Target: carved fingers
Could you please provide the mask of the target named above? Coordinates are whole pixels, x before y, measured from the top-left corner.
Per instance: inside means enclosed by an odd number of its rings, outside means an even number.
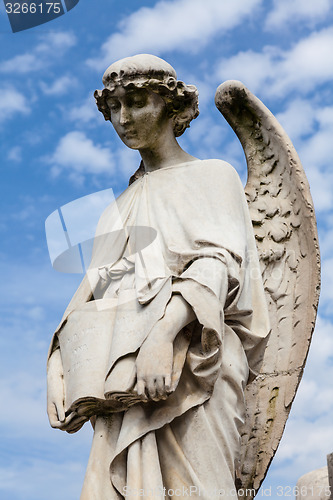
[[[142,346],[139,352],[136,363],[137,375],[137,391],[139,396],[156,401],[162,400],[166,399],[171,392],[171,379],[173,363],[173,342],[163,341],[158,342],[147,340]]]
[[[56,349],[52,354],[48,362],[47,383],[47,411],[51,427],[72,433],[77,432],[88,419],[85,417],[79,416],[75,413],[65,414],[65,393],[62,362],[61,358],[60,349]]]
[[[61,360],[60,349],[56,349],[52,354],[48,362],[47,383],[47,410],[50,423],[52,427],[57,428],[65,421],[64,394],[63,369]]]

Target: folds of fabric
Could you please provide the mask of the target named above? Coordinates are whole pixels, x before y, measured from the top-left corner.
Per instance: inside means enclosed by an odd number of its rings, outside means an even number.
[[[196,321],[177,335],[174,345],[174,379],[178,384],[174,392],[164,401],[135,405],[125,412],[108,418],[97,418],[91,454],[81,500],[110,500],[132,496],[139,490],[156,493],[150,498],[169,498],[168,490],[192,487],[192,497],[208,499],[222,495],[214,492],[225,488],[225,498],[233,497],[234,474],[239,448],[239,431],[245,411],[243,392],[250,371],[255,374],[262,356],[262,347],[269,330],[268,316],[257,253],[243,188],[235,171],[230,165],[218,160],[188,162],[149,173],[134,182],[103,214],[98,225],[92,261],[88,273],[66,311],[51,345],[50,354],[56,345],[57,334],[71,312],[102,290],[105,297],[120,296],[132,289],[133,321],[125,300],[123,322],[112,340],[110,363],[106,376],[106,388],[111,379],[113,366],[138,350],[154,325],[163,315],[172,294],[181,294],[195,312]],[[141,330],[135,327],[136,313],[144,318],[145,326]]]

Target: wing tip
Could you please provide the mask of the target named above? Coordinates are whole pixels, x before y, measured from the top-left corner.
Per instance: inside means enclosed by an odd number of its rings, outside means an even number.
[[[247,93],[248,91],[247,87],[240,81],[236,80],[227,80],[218,86],[215,95],[215,103],[218,109],[225,101],[229,96],[232,97],[236,93],[243,92]]]

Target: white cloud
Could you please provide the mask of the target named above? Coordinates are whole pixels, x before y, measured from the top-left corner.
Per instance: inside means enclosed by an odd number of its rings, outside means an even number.
[[[76,175],[72,178],[81,180],[82,176],[86,174],[112,174],[114,169],[114,162],[113,155],[109,148],[96,144],[83,133],[78,131],[72,131],[61,138],[55,151],[49,161],[53,166],[53,173],[56,174],[63,170],[66,170]]]
[[[319,238],[321,254],[322,261],[332,258],[333,252],[333,211],[325,215],[325,217],[321,217],[320,220],[321,223],[319,227]],[[333,260],[332,263],[333,265]],[[333,277],[333,272],[332,275]]]
[[[333,258],[331,257],[326,259],[322,263],[322,268],[323,284],[326,284],[322,287],[321,298],[321,303],[323,307],[327,306],[329,315],[331,312],[331,306],[333,299]],[[323,250],[326,250],[326,253],[330,253],[332,256],[333,246],[333,233],[332,228],[325,236]]]
[[[280,483],[285,482],[291,486],[296,485],[297,479],[306,473],[326,465],[326,455],[332,451],[333,433],[331,414],[321,418],[311,420],[311,412],[308,406],[306,414],[310,417],[307,421],[305,418],[296,419],[290,418],[287,424],[286,431],[278,451],[274,460],[274,472],[273,477],[279,479]]]
[[[40,39],[41,41],[36,48],[36,51],[42,53],[49,53],[54,50],[63,51],[67,50],[75,45],[76,45],[77,41],[76,36],[71,32],[53,31],[55,32],[49,32],[41,36]]]
[[[309,36],[299,41],[289,50],[283,50],[278,47],[266,46],[262,52],[255,52],[251,50],[239,53],[229,58],[221,59],[216,76],[220,79],[238,79],[243,81],[252,91],[261,93],[267,96],[282,96],[294,90],[303,95],[311,91],[318,85],[330,82],[333,78],[333,28],[329,28],[313,33]]]
[[[103,116],[101,115],[96,106],[95,100],[93,96],[94,95],[90,95],[82,104],[63,111],[66,113],[66,118],[78,124],[82,123],[86,125],[86,124],[90,124],[96,121],[103,124],[104,120]]]
[[[9,118],[16,115],[28,114],[31,111],[26,101],[25,96],[14,88],[8,86],[0,89],[0,122],[4,121]]]
[[[289,104],[286,110],[277,114],[276,117],[293,141],[297,140],[305,136],[314,132],[317,107],[311,100],[301,99],[297,98]]]
[[[181,137],[179,142],[184,149],[193,153],[195,149],[195,155],[199,158],[220,158],[233,164],[235,167],[239,167],[239,159],[245,157],[240,143],[233,133],[233,132],[224,120],[222,116],[218,114],[213,118],[204,112],[204,113],[191,123],[190,129]],[[237,153],[240,154],[237,158]]]
[[[273,9],[269,14],[266,20],[266,29],[278,29],[282,28],[286,25],[302,21],[306,21],[311,24],[324,19],[329,13],[332,7],[332,4],[330,0],[273,0]]]
[[[317,165],[313,164],[307,165],[307,162],[303,161],[305,167],[306,174],[310,185],[310,189],[316,211],[317,213],[331,211],[333,204],[333,175],[325,169],[320,169]],[[302,158],[305,156],[302,154]]]
[[[28,73],[32,71],[37,71],[41,69],[44,65],[42,58],[38,58],[36,54],[32,53],[25,53],[13,57],[13,58],[0,63],[0,72],[5,73],[20,73],[18,74]]]
[[[333,123],[329,126],[324,126],[323,127],[321,123],[319,130],[308,139],[304,145],[301,151],[302,155],[305,159],[307,163],[315,165],[318,167],[326,167],[331,166],[328,164],[332,161],[333,153],[333,144],[332,140],[333,128]],[[333,107],[331,111],[333,118]]]
[[[43,82],[40,83],[43,93],[47,95],[61,95],[66,93],[70,91],[77,83],[76,79],[67,75],[65,75],[53,81],[50,84]]]
[[[327,107],[321,108],[317,106],[313,105],[312,110],[304,108],[304,131],[313,129],[312,135],[308,136],[304,133],[302,139],[297,141],[297,148],[309,180],[311,191],[317,211],[331,211],[333,204],[333,173],[331,168],[331,164],[333,155],[333,144],[332,140],[333,132],[333,107]],[[301,123],[299,123],[299,129],[301,129]]]
[[[47,253],[46,243],[44,236],[33,256],[29,254],[25,263],[20,264],[16,261],[9,258],[4,261],[0,261],[1,274],[8,285],[0,295],[1,299],[0,311],[11,326],[10,334],[7,338],[7,344],[17,344],[17,356],[22,348],[24,358],[27,351],[31,349],[30,355],[37,350],[35,343],[39,340],[42,344],[41,348],[46,351],[52,334],[64,311],[80,282],[82,276],[75,274],[56,273],[53,269]],[[40,229],[43,224],[40,211],[36,209],[34,217],[34,223],[38,223]],[[30,315],[40,315],[47,309],[48,313],[43,322],[35,321]],[[19,226],[15,225],[21,237],[24,231],[25,222]],[[27,343],[23,344],[20,340],[22,335],[22,327],[25,331]],[[18,239],[18,245],[24,245],[24,240]],[[44,285],[49,282],[53,282],[52,288]],[[2,359],[3,368],[8,359]],[[48,210],[44,208],[42,212],[48,214]]]
[[[10,59],[0,62],[0,72],[5,73],[24,74],[43,69],[48,66],[61,54],[61,55],[76,43],[76,38],[72,33],[66,32],[51,32],[42,36],[40,43],[38,43],[32,51],[17,55]]]
[[[293,101],[291,101],[285,110],[275,116],[285,129],[293,142],[300,157],[308,179],[316,210],[326,212],[331,210],[333,206],[333,173],[331,167],[333,152],[333,145],[332,141],[333,131],[333,106],[327,106],[321,107],[319,102],[314,98],[306,99],[297,98]]]
[[[9,217],[15,221],[25,222],[24,223],[26,227],[34,222],[36,218],[36,216],[38,212],[35,203],[31,201],[31,203],[27,202],[23,208],[17,212],[12,213]]]
[[[138,152],[129,148],[121,147],[116,151],[116,157],[117,169],[121,172],[125,179],[129,179],[132,174],[138,169],[141,161],[141,157],[140,157]]]
[[[117,179],[122,178],[126,180],[134,173],[139,166],[141,159],[138,152],[130,149],[121,144],[111,150],[106,145],[96,144],[81,131],[72,131],[61,138],[51,158],[47,160],[52,166],[52,173],[54,177],[65,171],[69,172],[70,179],[77,184],[83,184],[85,174],[90,174],[95,175],[96,184],[95,187],[99,189],[103,188],[98,183],[98,175],[103,174],[110,176],[117,174]]]
[[[15,373],[2,379],[0,383],[0,394],[3,401],[7,401],[6,408],[3,408],[1,416],[1,423],[9,426],[13,426],[19,423],[21,417],[18,411],[13,414],[13,410],[17,407],[18,403],[16,401],[19,396],[20,403],[26,409],[25,420],[30,429],[34,426],[36,433],[39,426],[43,425],[45,421],[45,381],[28,373],[21,373]],[[31,318],[33,321],[35,318]]]
[[[172,1],[159,1],[152,8],[142,7],[121,21],[118,32],[111,35],[102,46],[102,58],[89,60],[88,64],[102,71],[115,60],[135,53],[150,52],[157,54],[174,50],[196,52],[208,43],[215,35],[219,35],[224,31],[229,30],[242,23],[247,16],[252,15],[256,7],[261,4],[263,0],[233,0],[233,2],[223,2],[219,0],[176,0]]]
[[[42,320],[45,316],[45,312],[43,308],[39,306],[34,306],[36,307],[32,307],[28,312],[28,316],[33,320],[38,321]]]
[[[229,58],[223,58],[217,65],[216,75],[219,82],[226,80],[240,80],[253,92],[257,92],[262,89],[266,79],[274,75],[273,56],[271,53],[271,48],[265,47],[261,53],[250,50],[244,52],[240,52]]]
[[[19,146],[14,146],[8,151],[7,155],[7,159],[11,161],[18,162],[20,162],[22,159],[22,148]]]
[[[313,383],[317,388],[317,393],[313,392],[313,396],[314,406],[311,410],[312,417],[321,413],[333,411],[333,397],[328,397],[324,404],[323,394],[326,392],[332,394],[333,388],[332,382],[333,376],[333,325],[331,321],[318,315],[317,319],[316,326],[313,336],[305,371],[304,377],[300,389],[299,399],[295,402],[295,406],[293,410],[294,417],[299,418],[306,416],[305,408],[309,405],[303,405],[306,398],[309,402],[309,396],[308,392],[312,391],[311,386]],[[325,377],[322,376],[325,372]]]

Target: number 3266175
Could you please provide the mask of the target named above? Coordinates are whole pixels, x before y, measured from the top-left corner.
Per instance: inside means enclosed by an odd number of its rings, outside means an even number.
[[[36,14],[34,13],[41,14],[45,13],[48,14],[59,14],[61,11],[61,2],[32,3],[22,3],[14,2],[16,3],[8,2],[5,5],[7,14]]]

